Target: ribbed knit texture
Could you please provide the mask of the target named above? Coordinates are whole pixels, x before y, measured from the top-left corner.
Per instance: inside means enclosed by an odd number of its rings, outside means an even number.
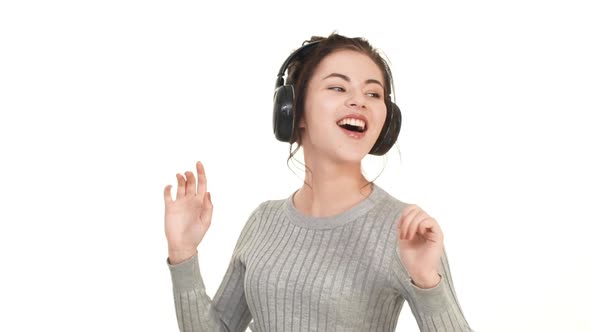
[[[268,331],[394,331],[403,303],[407,301],[421,331],[472,331],[463,315],[453,286],[446,253],[442,257],[439,272],[443,280],[431,289],[421,289],[413,284],[399,257],[396,224],[404,207],[409,205],[391,196],[375,183],[368,197],[343,213],[331,217],[317,218],[304,215],[295,208],[292,200],[294,193],[285,199],[267,201],[261,204],[252,212],[239,237],[226,273],[213,299],[208,296],[202,279],[197,255],[175,266],[166,260],[171,273],[178,324],[181,331],[245,331],[248,325],[253,332]]]

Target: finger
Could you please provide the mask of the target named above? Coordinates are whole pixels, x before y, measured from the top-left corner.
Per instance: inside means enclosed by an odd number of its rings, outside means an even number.
[[[421,223],[420,224],[418,228],[418,233],[423,236],[426,237],[428,232],[432,231],[432,224],[429,222],[426,221]]]
[[[177,173],[176,175],[178,184],[177,187],[176,201],[177,200],[185,196],[185,180],[183,176],[181,174]]]
[[[415,236],[418,229],[420,225],[425,223],[429,218],[430,217],[422,213],[418,215],[417,215],[411,225],[409,225],[408,230],[408,239],[410,240],[414,239]]]
[[[201,198],[204,198],[206,193],[207,193],[207,181],[205,171],[203,165],[199,160],[197,163],[197,167],[198,183],[197,192],[197,196]]]
[[[414,208],[409,210],[403,221],[403,224],[401,230],[401,238],[403,239],[407,239],[409,235],[409,226],[413,223],[416,216],[420,213],[421,209],[417,208]]]
[[[172,202],[171,191],[171,185],[167,185],[164,189],[164,196],[165,204],[171,203]]]
[[[192,172],[188,171],[184,173],[187,179],[186,186],[186,195],[189,196],[193,196],[196,194],[195,183],[196,183],[194,174]]]
[[[406,220],[407,220],[406,215],[407,217],[408,213],[412,211],[415,207],[414,205],[410,205],[405,208],[404,208],[398,221],[397,228],[398,226],[398,231],[400,234],[401,236],[401,230],[403,229],[403,225]]]
[[[434,240],[438,239],[442,240],[443,237],[441,228],[438,224],[434,219],[430,218],[425,222],[421,223],[419,227],[418,232],[420,234],[425,238],[429,240]]]

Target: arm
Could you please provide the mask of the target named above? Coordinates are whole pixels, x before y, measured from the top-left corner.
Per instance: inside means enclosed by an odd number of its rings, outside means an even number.
[[[207,295],[200,271],[198,256],[198,252],[186,261],[173,265],[167,260],[167,264],[170,270],[172,279],[174,300],[179,329],[183,332],[204,331],[245,331],[252,317],[246,302],[244,291],[244,281],[245,267],[241,259],[242,249],[250,236],[256,217],[257,208],[250,216],[241,233],[234,250],[230,263],[223,280],[213,300]]]
[[[402,295],[408,302],[408,303],[421,331],[462,331],[473,332],[466,320],[459,304],[452,280],[450,269],[445,250],[441,258],[439,270],[440,280],[434,287],[425,289],[419,287],[411,280],[410,276],[401,261],[398,248],[395,257],[394,262],[394,267],[396,282]]]
[[[245,331],[247,324],[252,319],[244,298],[243,282],[244,270],[240,263],[232,260],[221,285],[213,301],[208,297],[200,272],[198,253],[188,260],[172,266],[167,259],[172,278],[174,301],[179,328],[181,332],[206,331]],[[226,297],[222,304],[220,300],[222,296]]]
[[[443,242],[443,234],[438,222],[418,206],[413,203],[403,208],[398,224],[398,233],[393,265],[396,285],[403,297],[407,300],[419,326],[421,331],[472,331],[464,317],[455,292]]]

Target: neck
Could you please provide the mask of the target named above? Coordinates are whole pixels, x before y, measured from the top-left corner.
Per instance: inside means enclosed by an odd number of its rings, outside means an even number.
[[[336,215],[349,209],[367,197],[372,192],[372,187],[362,174],[361,169],[361,163],[330,163],[324,160],[320,163],[309,163],[306,157],[306,166],[310,169],[306,169],[305,182],[299,190],[294,195],[293,200],[294,205],[301,213],[314,217],[327,217]]]

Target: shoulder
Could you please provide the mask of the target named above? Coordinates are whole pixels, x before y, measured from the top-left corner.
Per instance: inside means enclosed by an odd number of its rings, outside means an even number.
[[[259,219],[262,217],[267,217],[270,215],[275,215],[279,211],[284,210],[288,198],[284,198],[282,199],[270,199],[262,201],[251,213],[251,215]]]
[[[247,237],[261,227],[262,221],[267,218],[267,217],[272,210],[276,209],[278,204],[279,200],[265,200],[260,203],[254,208],[250,212],[248,217],[242,229],[242,233],[241,237]]]
[[[407,202],[398,198],[398,197],[391,194],[380,186],[375,185],[375,189],[379,190],[378,197],[377,205],[379,205],[382,209],[391,213],[395,216],[400,216],[404,209],[409,206],[414,205]]]
[[[269,199],[271,200],[266,200],[260,203],[256,209],[254,210],[261,214],[283,208],[284,204],[286,204],[287,200],[285,199]]]

